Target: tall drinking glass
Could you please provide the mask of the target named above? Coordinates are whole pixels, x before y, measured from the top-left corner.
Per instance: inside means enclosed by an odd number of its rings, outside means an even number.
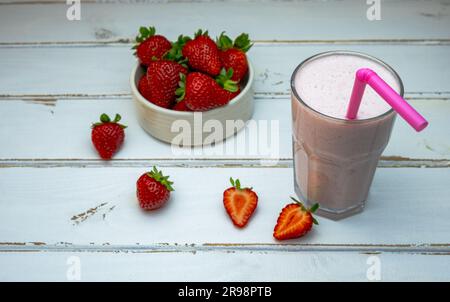
[[[382,61],[366,54],[346,51],[334,51],[316,55],[305,60],[294,71],[291,81],[291,96],[295,192],[307,204],[311,205],[317,202],[321,205],[317,214],[336,220],[344,218],[363,210],[380,156],[388,143],[396,114],[390,107],[382,107],[385,102],[373,92],[366,92],[362,104],[367,104],[360,109],[360,115],[354,120],[345,119],[345,111],[351,94],[354,76],[358,68],[370,67],[389,80],[389,84],[396,89],[399,94],[403,96],[403,86],[401,80],[395,71]]]

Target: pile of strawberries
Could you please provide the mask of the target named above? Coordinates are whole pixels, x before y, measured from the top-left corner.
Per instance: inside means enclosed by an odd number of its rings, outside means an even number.
[[[145,99],[161,107],[179,111],[206,111],[225,105],[240,93],[240,85],[248,72],[248,63],[246,53],[252,46],[248,34],[242,33],[234,41],[223,32],[215,41],[209,37],[208,32],[200,30],[195,34],[194,38],[180,35],[176,42],[171,42],[162,35],[157,35],[154,27],[141,27],[133,48],[142,66],[146,69],[146,73],[139,81],[138,90]]]

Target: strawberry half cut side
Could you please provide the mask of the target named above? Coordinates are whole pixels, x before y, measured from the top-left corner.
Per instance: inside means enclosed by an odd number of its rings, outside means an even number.
[[[248,222],[250,218],[254,212],[257,206],[258,202],[258,197],[256,193],[250,188],[242,188],[239,179],[234,180],[230,177],[230,181],[233,186],[224,191],[223,200],[224,206],[234,225],[240,228],[244,227]]]
[[[296,238],[303,236],[311,230],[313,224],[318,224],[317,220],[311,215],[320,207],[316,202],[311,208],[307,208],[299,201],[292,197],[290,198],[295,202],[290,204],[289,204],[283,208],[278,218],[276,226],[275,226],[273,235],[276,239],[280,240],[284,240]]]

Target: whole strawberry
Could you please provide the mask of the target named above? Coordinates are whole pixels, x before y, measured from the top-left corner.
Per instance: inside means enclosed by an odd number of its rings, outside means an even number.
[[[103,113],[100,117],[100,122],[92,124],[91,140],[92,140],[94,146],[102,159],[109,160],[119,149],[123,143],[125,135],[124,130],[125,126],[118,123],[122,117],[118,114],[116,114],[115,118],[112,122],[109,116]]]
[[[186,106],[186,102],[183,100],[178,102],[172,107],[172,110],[179,111],[192,111]]]
[[[159,60],[170,50],[172,46],[169,40],[167,40],[164,36],[160,35],[156,35],[155,27],[140,27],[139,34],[136,38],[136,43],[133,47],[136,51],[135,53],[143,65],[148,66],[151,62],[155,60]]]
[[[224,68],[233,70],[233,75],[232,80],[239,82],[244,78],[248,71],[248,61],[246,56],[246,52],[250,49],[252,45],[249,39],[248,34],[243,33],[236,38],[234,42],[226,35],[223,32],[217,40],[217,44],[220,50],[220,59],[222,63]]]
[[[161,60],[159,61],[154,61],[150,63],[147,70],[148,90],[149,101],[164,108],[170,108],[173,104],[176,98],[176,94],[175,93],[178,87],[180,80],[180,74],[187,74],[187,70],[183,66],[176,62],[167,60]]]
[[[228,79],[226,72],[223,78],[219,77],[217,81],[209,76],[199,72],[191,72],[186,77],[182,76],[179,89],[177,89],[178,101],[184,100],[186,107],[193,111],[205,111],[226,105],[229,101],[231,97],[230,91],[236,92],[238,89],[235,82]]]
[[[240,88],[236,81],[232,81],[233,75],[233,70],[231,67],[227,72],[224,67],[218,77],[216,77],[216,81],[223,89],[218,90],[218,95],[219,93],[221,99],[225,99],[227,103],[228,102],[237,96],[240,92]]]
[[[188,64],[192,69],[208,74],[212,76],[217,76],[220,72],[222,68],[222,64],[220,60],[219,50],[216,44],[208,35],[207,31],[203,33],[200,29],[195,35],[194,39],[186,42],[182,49],[182,54],[187,60]]]
[[[320,206],[317,204],[313,205],[310,209],[305,208],[303,204],[297,200],[291,197],[294,203],[289,204],[283,208],[278,218],[276,226],[275,226],[273,235],[276,239],[280,240],[284,240],[296,238],[303,236],[311,230],[313,224],[319,224],[312,215],[318,208]]]
[[[162,171],[158,171],[156,167],[153,167],[153,170],[142,175],[140,177],[137,182],[137,198],[139,202],[140,207],[145,210],[154,210],[159,208],[165,204],[169,200],[170,196],[170,192],[174,190],[172,187],[173,182],[168,180],[169,176],[163,176]]]
[[[146,100],[150,101],[151,97],[151,92],[149,84],[147,77],[147,75],[143,75],[139,81],[138,85],[138,89],[140,93]]]
[[[235,92],[231,92],[223,89],[222,91],[223,97],[227,99],[228,101],[228,102],[235,98],[236,96],[240,94],[240,91],[239,86]]]

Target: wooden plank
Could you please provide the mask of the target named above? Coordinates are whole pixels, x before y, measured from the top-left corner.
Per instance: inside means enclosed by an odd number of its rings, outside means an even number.
[[[117,246],[134,247],[160,245],[167,248],[193,244],[193,246],[239,244],[278,244],[271,235],[279,213],[293,193],[293,174],[290,168],[171,168],[165,167],[164,172],[172,177],[175,190],[168,204],[158,211],[146,212],[140,210],[135,195],[135,181],[147,168],[57,168],[47,169],[25,168],[0,168],[0,239],[2,249],[14,250],[28,243],[40,249],[45,248],[88,246],[93,247]],[[366,209],[363,213],[338,222],[319,217],[320,225],[304,238],[288,241],[282,244],[298,244],[305,247],[327,248],[334,246],[356,250],[365,245],[379,247],[388,246],[398,250],[421,245],[424,249],[440,246],[445,251],[449,251],[450,207],[450,169],[384,168],[377,171]],[[229,176],[239,177],[243,185],[252,186],[259,195],[258,209],[245,229],[238,229],[232,225],[223,207],[222,193],[229,184]],[[149,160],[148,168],[153,164]]]
[[[79,96],[128,95],[130,90],[128,80],[135,60],[128,44],[106,47],[80,46],[48,47],[0,47],[0,76],[2,83],[0,90],[0,97],[20,95],[44,97],[48,95],[69,96]],[[257,95],[270,97],[289,94],[290,74],[299,63],[313,54],[330,50],[346,49],[368,53],[383,59],[397,70],[404,82],[407,97],[417,97],[425,92],[425,97],[430,96],[440,98],[450,96],[450,84],[447,80],[450,76],[450,45],[433,46],[429,45],[342,45],[328,44],[324,45],[282,44],[257,44],[248,54],[255,68],[255,80],[254,87]]]
[[[381,4],[381,21],[368,21],[367,16],[368,5],[363,1],[356,2],[351,0],[339,1],[296,1],[290,2],[266,1],[262,4],[256,1],[248,1],[237,4],[232,1],[198,1],[187,3],[178,1],[166,3],[155,1],[140,3],[119,1],[119,3],[82,3],[81,14],[81,21],[67,21],[66,12],[68,7],[65,3],[52,4],[45,1],[35,5],[13,4],[3,5],[0,14],[0,31],[1,41],[9,43],[54,41],[102,41],[126,39],[134,37],[139,26],[150,22],[158,27],[161,32],[173,38],[182,33],[192,33],[206,24],[211,33],[217,34],[224,30],[234,35],[245,30],[258,40],[313,40],[386,39],[449,39],[448,29],[450,25],[449,4],[448,0],[432,2],[423,0],[417,1],[386,1]],[[225,26],[222,22],[217,22],[218,12],[225,12],[234,18]]]
[[[80,281],[256,281],[372,281],[379,277],[379,281],[450,281],[450,263],[448,255],[394,254],[369,255],[354,253],[197,253],[164,253],[146,254],[124,253],[47,253],[4,253],[0,255],[0,281],[70,281],[67,276],[74,277],[74,263],[80,264]],[[370,273],[379,264],[379,276]]]
[[[13,131],[18,134],[0,149],[0,158],[7,159],[19,159],[23,158],[40,159],[50,158],[57,159],[97,159],[98,157],[90,141],[90,125],[98,119],[100,114],[105,111],[111,114],[120,113],[123,117],[123,123],[127,125],[125,146],[117,155],[120,159],[174,159],[207,158],[211,159],[238,158],[267,158],[274,154],[275,158],[284,158],[291,157],[290,122],[290,110],[288,100],[281,102],[273,102],[269,100],[258,101],[257,107],[253,118],[257,121],[272,120],[279,121],[280,138],[279,143],[268,149],[262,147],[255,151],[245,148],[237,148],[237,144],[243,139],[250,140],[250,131],[239,133],[238,137],[230,137],[225,144],[219,144],[215,147],[196,148],[195,152],[189,148],[183,150],[177,149],[172,150],[171,145],[159,141],[151,137],[139,126],[134,110],[134,105],[131,100],[100,100],[78,101],[64,100],[51,103],[41,103],[10,101],[0,101],[0,112],[8,112],[0,122],[0,138],[10,137],[13,128],[9,124],[18,122]],[[24,115],[30,120],[27,124],[23,122]],[[228,150],[228,146],[236,146],[237,150]]]
[[[273,144],[263,144],[263,140],[257,149],[244,148],[239,142],[248,141],[253,137],[260,135],[269,140],[271,133],[264,134],[262,126],[258,131],[253,131],[249,128],[215,147],[210,147],[180,150],[172,149],[170,145],[159,141],[151,137],[138,125],[132,100],[126,99],[62,100],[54,100],[0,101],[0,140],[6,142],[0,149],[0,158],[4,165],[11,164],[39,165],[46,160],[97,160],[98,156],[90,141],[90,125],[97,120],[102,111],[111,114],[120,113],[123,117],[123,122],[127,125],[125,146],[114,156],[117,161],[110,164],[131,165],[123,160],[147,160],[145,159],[181,161],[188,159],[227,160],[237,163],[241,160],[274,158],[282,160],[292,160],[291,139],[291,117],[290,100],[286,98],[278,100],[257,99],[253,119],[259,126],[268,125],[273,121],[278,123],[279,132],[274,128],[274,133],[278,133]],[[450,102],[446,100],[413,100],[412,104],[431,121],[430,126],[423,132],[417,133],[399,117],[396,122],[390,143],[384,153],[384,158],[395,162],[421,159],[450,160],[450,153],[448,119],[450,112]],[[99,162],[91,162],[95,165],[109,165]],[[85,165],[81,161],[78,165]],[[21,163],[20,160],[29,160]],[[13,133],[15,139],[11,139]],[[146,162],[140,162],[140,166]]]

